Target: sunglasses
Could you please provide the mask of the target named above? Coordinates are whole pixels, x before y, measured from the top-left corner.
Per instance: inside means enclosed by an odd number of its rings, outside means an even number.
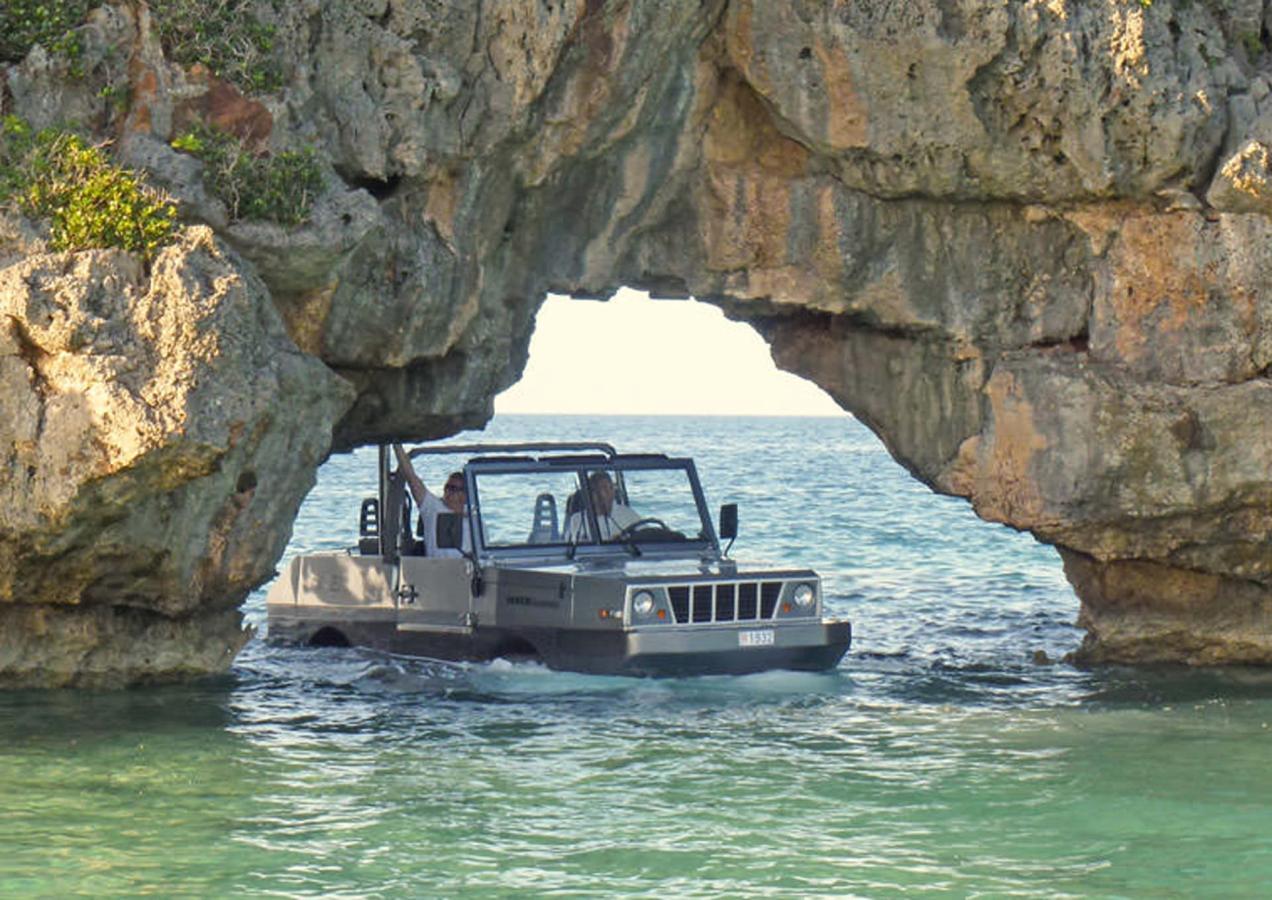
[[[455,484],[448,483],[444,487],[444,493],[462,493],[466,490],[465,485],[461,483]]]

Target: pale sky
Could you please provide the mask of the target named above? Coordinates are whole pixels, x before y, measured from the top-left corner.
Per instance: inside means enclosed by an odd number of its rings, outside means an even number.
[[[747,324],[727,320],[717,307],[692,301],[651,300],[647,294],[625,289],[605,303],[550,295],[539,311],[527,366],[521,381],[494,399],[496,413],[792,415],[846,415],[825,392],[809,381],[777,369],[762,338]]]

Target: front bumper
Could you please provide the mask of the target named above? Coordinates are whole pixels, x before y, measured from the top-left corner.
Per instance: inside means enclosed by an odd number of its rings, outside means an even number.
[[[626,649],[615,674],[666,676],[702,674],[742,674],[777,669],[822,671],[836,667],[851,644],[851,624],[846,621],[824,620],[810,623],[758,623],[756,628],[720,627],[671,628],[650,628],[626,633]],[[743,634],[765,632],[771,643],[745,644]]]

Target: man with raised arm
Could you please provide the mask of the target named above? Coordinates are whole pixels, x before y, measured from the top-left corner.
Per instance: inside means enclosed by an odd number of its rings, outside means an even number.
[[[410,459],[400,443],[393,446],[399,470],[403,474],[422,518],[426,552],[427,556],[458,558],[471,551],[472,543],[466,507],[467,503],[466,485],[462,472],[453,472],[447,477],[441,500],[429,490],[414,469]],[[438,548],[437,543],[437,515],[448,512],[463,515],[463,551],[451,548]]]

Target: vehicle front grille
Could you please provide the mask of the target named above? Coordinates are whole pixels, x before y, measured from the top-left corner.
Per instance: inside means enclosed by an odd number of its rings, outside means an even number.
[[[775,610],[781,589],[781,584],[774,582],[765,582],[761,584],[761,618],[767,619],[772,617]]]
[[[767,620],[774,617],[784,582],[780,581],[712,583],[669,587],[668,592],[675,622],[680,624]]]
[[[676,622],[681,623],[689,621],[689,601],[690,589],[687,587],[673,587],[669,589],[669,594],[673,610],[673,614]]]

